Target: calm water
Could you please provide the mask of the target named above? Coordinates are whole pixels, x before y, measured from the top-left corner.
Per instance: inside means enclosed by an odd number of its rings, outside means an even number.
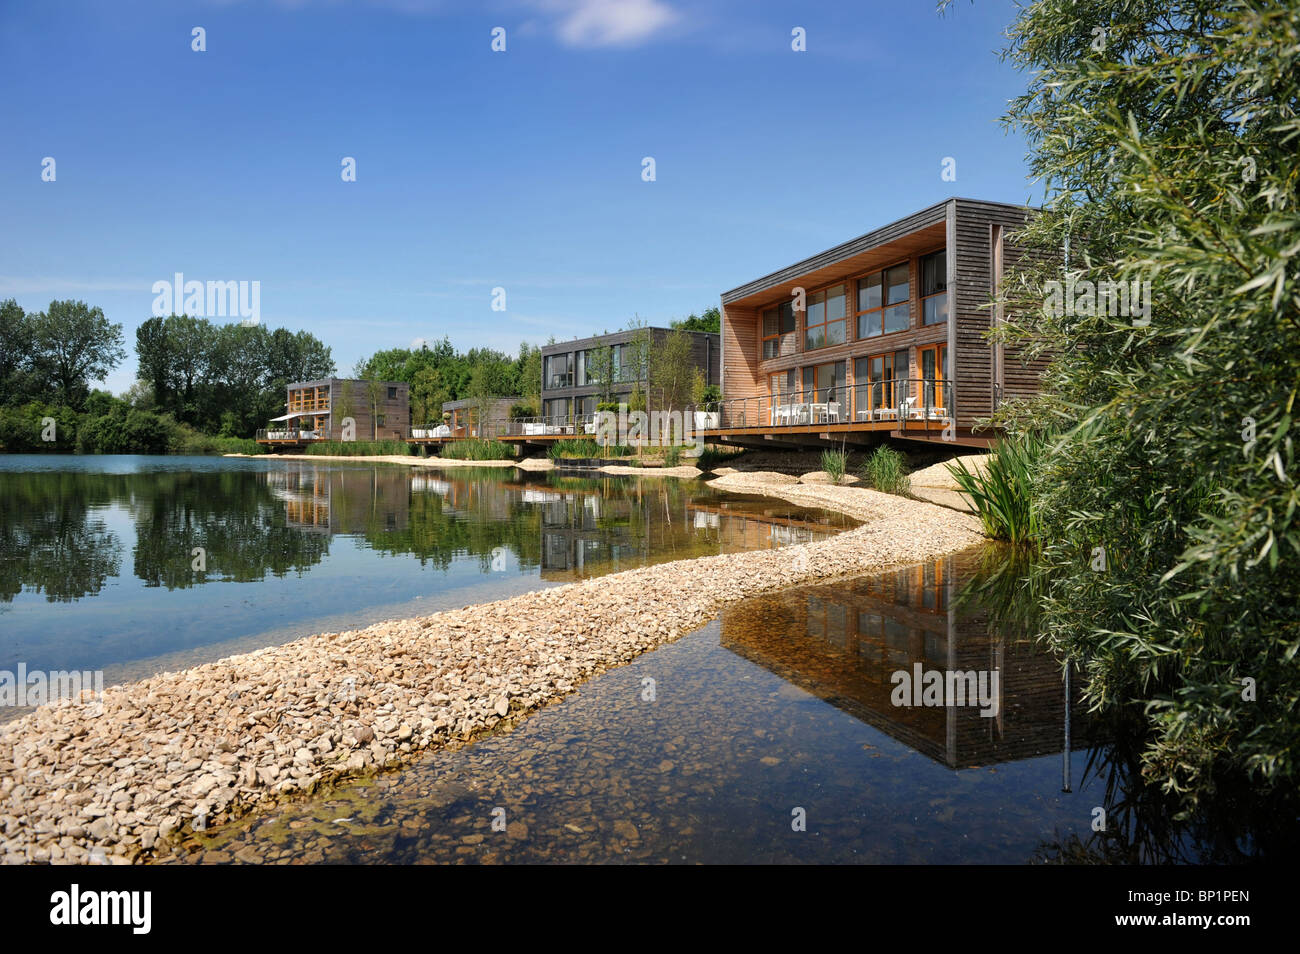
[[[1166,844],[1143,852],[1150,826],[1125,798],[1126,776],[1107,753],[1108,739],[1073,703],[1070,757],[1066,758],[1065,691],[1060,664],[1029,641],[990,630],[987,612],[953,598],[977,572],[977,555],[966,555],[850,583],[790,590],[738,604],[706,628],[587,682],[578,693],[507,731],[458,750],[430,753],[412,766],[192,838],[176,857],[204,862],[731,862],[1016,863],[1097,857],[1182,860],[1213,853],[1182,832],[1163,833]],[[892,705],[892,672],[921,666],[998,671],[1001,711],[992,718],[969,706],[910,708]],[[1092,832],[1093,809],[1102,804],[1112,811],[1108,835]],[[493,830],[494,810],[504,810],[505,831]],[[796,811],[806,813],[806,831],[793,830]]]
[[[633,478],[585,478],[470,468],[443,471],[407,466],[202,457],[0,456],[0,670],[103,669],[109,684],[323,631],[357,628],[381,619],[425,613],[656,562],[806,541],[849,526],[841,516],[764,499],[717,494],[701,483]]]

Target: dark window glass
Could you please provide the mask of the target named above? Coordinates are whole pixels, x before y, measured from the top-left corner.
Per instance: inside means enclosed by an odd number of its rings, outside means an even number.
[[[866,278],[858,280],[858,311],[866,311],[878,308],[882,305],[881,289],[882,273],[878,272]]]
[[[922,299],[923,324],[930,325],[946,322],[948,318],[948,299],[946,281],[946,251],[939,251],[921,259]]]
[[[922,295],[927,296],[941,292],[946,290],[946,251],[941,251],[925,256],[921,261],[922,285]]]

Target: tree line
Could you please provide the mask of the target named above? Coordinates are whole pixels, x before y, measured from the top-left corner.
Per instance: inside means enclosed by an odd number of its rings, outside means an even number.
[[[202,432],[230,437],[249,437],[269,419],[283,412],[288,383],[325,378],[336,373],[330,348],[309,332],[237,323],[215,324],[207,319],[181,315],[148,318],[136,331],[136,351],[139,363],[138,376],[151,389],[146,398],[154,408]]]

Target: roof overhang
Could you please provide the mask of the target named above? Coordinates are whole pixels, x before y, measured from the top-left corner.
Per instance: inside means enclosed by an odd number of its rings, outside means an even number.
[[[724,293],[721,303],[744,308],[762,306],[789,295],[792,287],[798,286],[811,289],[892,264],[909,257],[945,246],[948,201],[945,201]]]

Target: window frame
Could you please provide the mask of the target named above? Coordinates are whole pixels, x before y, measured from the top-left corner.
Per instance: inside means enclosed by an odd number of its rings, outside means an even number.
[[[850,282],[841,280],[829,284],[808,293],[805,302],[802,343],[802,354],[849,343],[847,298]],[[842,302],[841,313],[838,318],[829,318],[826,307],[830,299],[829,291],[837,287],[842,290],[840,297]],[[829,340],[828,329],[834,324],[841,324],[843,331],[841,339],[833,342]],[[814,323],[809,320],[810,312],[813,304],[820,304],[822,308],[822,321]],[[822,329],[822,343],[810,346],[810,335],[816,327]],[[823,299],[819,303],[813,300],[819,296]]]
[[[560,352],[545,356],[544,361],[543,385],[545,390],[557,390],[573,386],[573,367],[574,363],[571,352]],[[563,383],[552,383],[555,376],[551,369],[554,362],[559,358],[564,358],[566,370],[563,375]]]
[[[945,324],[950,318],[948,305],[947,262],[947,246],[922,255],[918,256],[918,299],[920,304],[921,320],[921,327],[933,327]],[[926,261],[940,255],[944,256],[944,264],[941,289],[925,294],[925,265]],[[942,318],[927,321],[927,302],[942,298]]]
[[[911,356],[909,347],[891,349],[854,358],[854,387],[856,393],[867,393],[867,407],[871,410],[895,407],[903,396],[904,382],[909,378]],[[873,372],[873,362],[881,361],[881,376],[877,379]],[[873,395],[878,385],[880,390],[880,400],[875,400]],[[906,363],[899,374],[899,361],[900,355]],[[859,374],[859,364],[866,368],[865,377]]]
[[[856,277],[852,281],[854,300],[853,325],[855,340],[862,341],[878,338],[883,338],[913,330],[913,315],[911,307],[911,257],[881,267]],[[906,268],[908,273],[908,290],[906,299],[898,302],[888,302],[887,272],[900,267]],[[880,278],[880,304],[872,308],[860,309],[860,283],[877,276]],[[887,331],[884,327],[884,315],[887,310],[895,309],[906,304],[908,320],[905,327]],[[862,333],[863,321],[874,316],[879,330],[875,332]]]
[[[788,335],[798,335],[798,313],[794,308],[792,300],[787,299],[776,302],[769,307],[759,309],[760,360],[770,360],[781,356],[781,341]],[[775,312],[777,332],[770,335],[766,334],[766,318],[768,314]],[[785,308],[789,308],[789,317],[791,326],[788,331],[783,330],[783,312]],[[774,354],[767,354],[768,341],[775,342]]]

